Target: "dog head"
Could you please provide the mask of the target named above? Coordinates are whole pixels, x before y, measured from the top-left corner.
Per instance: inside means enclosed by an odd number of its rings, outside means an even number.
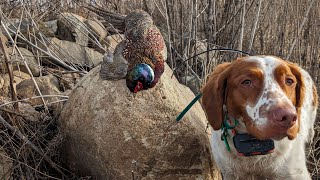
[[[225,104],[229,116],[238,119],[244,123],[248,133],[259,139],[280,139],[287,137],[290,139],[294,139],[299,131],[300,119],[300,112],[304,98],[304,82],[299,67],[293,64],[272,56],[252,56],[240,58],[230,63],[224,63],[217,66],[212,73],[202,90],[203,96],[201,101],[209,122],[214,130],[219,130],[225,115],[223,108]]]

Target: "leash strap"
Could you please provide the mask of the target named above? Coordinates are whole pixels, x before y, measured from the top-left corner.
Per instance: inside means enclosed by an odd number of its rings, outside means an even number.
[[[199,93],[187,106],[177,117],[176,120],[177,121],[179,122],[188,111],[202,96],[202,93]]]
[[[221,136],[221,140],[225,142],[224,143],[226,147],[226,148],[230,153],[231,151],[231,149],[229,144],[227,138],[229,134],[228,131],[229,129],[234,130],[234,129],[238,124],[240,122],[236,119],[232,118],[232,120],[234,121],[232,126],[228,121],[228,119],[229,121],[228,116],[226,112],[224,120],[221,125],[221,129],[222,133]]]

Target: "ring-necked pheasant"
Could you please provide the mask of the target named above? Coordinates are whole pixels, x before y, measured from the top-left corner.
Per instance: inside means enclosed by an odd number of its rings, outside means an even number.
[[[167,51],[165,43],[159,30],[153,23],[153,21],[150,15],[144,11],[140,10],[135,10],[126,16],[124,20],[124,28],[125,39],[123,42],[119,43],[113,54],[113,61],[108,60],[108,58],[104,58],[101,68],[100,74],[103,79],[121,79],[124,74],[114,70],[119,66],[125,66],[126,64],[125,59],[128,64],[126,76],[126,83],[128,88],[135,93],[141,90],[150,88],[155,86],[164,71],[164,63],[167,57]]]

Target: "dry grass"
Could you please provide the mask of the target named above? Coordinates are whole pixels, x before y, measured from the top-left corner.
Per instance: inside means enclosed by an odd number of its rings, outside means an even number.
[[[307,162],[308,168],[313,178],[315,179],[319,178],[320,170],[320,121],[318,116],[316,123],[315,124],[315,129],[314,127],[315,133],[314,138],[312,142],[307,146],[307,152],[308,158]]]
[[[25,114],[18,115],[9,113],[5,113],[3,111],[2,115],[5,120],[14,126],[16,130],[12,131],[1,124],[0,141],[1,146],[7,154],[9,159],[12,161],[13,165],[11,176],[12,179],[20,179],[24,177],[39,179],[50,179],[48,178],[57,179],[54,177],[64,177],[53,168],[51,164],[46,161],[44,157],[48,157],[55,165],[62,164],[63,162],[60,154],[59,147],[62,141],[62,137],[57,126],[57,117],[51,115],[47,113],[41,113],[39,119],[34,121],[32,119],[28,119]],[[15,135],[20,132],[35,146],[41,150],[42,154],[37,153],[27,142],[26,139],[22,139]],[[63,171],[65,171],[62,167],[58,167]]]

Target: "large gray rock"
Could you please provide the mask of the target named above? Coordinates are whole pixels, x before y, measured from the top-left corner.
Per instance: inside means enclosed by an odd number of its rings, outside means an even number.
[[[93,18],[93,20],[89,19],[85,21],[86,24],[90,32],[89,35],[89,42],[88,47],[92,48],[96,51],[101,52],[99,53],[104,53],[106,48],[103,42],[108,33],[103,24],[98,20]]]
[[[20,23],[20,27],[19,32],[25,35],[28,33],[28,29],[32,26],[32,21],[28,19],[12,18],[9,19],[2,22],[4,23],[4,24],[8,30],[8,31],[11,37],[12,36],[15,34],[10,31],[11,30],[12,30],[16,32],[19,25]],[[9,40],[9,37],[3,27],[1,25],[1,30],[3,35],[4,34]]]
[[[91,176],[95,179],[132,179],[132,174],[138,179],[219,179],[220,176],[211,157],[208,133],[205,133],[206,123],[206,117],[199,103],[193,106],[181,122],[176,122],[175,118],[194,97],[193,93],[187,88],[179,83],[175,78],[171,78],[172,72],[167,65],[159,83],[153,88],[146,91],[141,91],[134,96],[128,89],[124,79],[115,81],[102,80],[99,75],[100,65],[88,73],[76,86],[72,92],[60,116],[61,131],[65,134],[65,140],[63,148],[66,162],[71,170],[81,176]]]
[[[12,31],[16,32],[19,25],[20,24],[19,32],[23,34],[23,35],[27,35],[29,29],[32,25],[32,21],[28,19],[12,18],[11,18],[7,20],[9,21],[3,21],[9,32],[10,36],[12,36],[15,34],[10,31],[10,30],[14,30]],[[1,27],[3,34],[8,38],[7,34],[3,28]]]
[[[100,53],[90,48],[86,47],[84,48],[85,50],[85,55],[84,57],[86,61],[86,64],[88,64],[88,66],[92,68],[95,67],[100,64],[103,59],[103,54]]]
[[[33,53],[27,49],[20,47],[19,48],[19,49],[23,57],[23,59],[16,50],[14,52],[16,53],[12,54],[12,48],[9,48],[8,51],[9,52],[11,56],[11,60],[14,62],[13,65],[13,69],[16,70],[20,70],[23,72],[28,73],[28,72],[27,68],[23,62],[25,60],[27,63],[31,71],[33,76],[37,76],[36,77],[40,75],[40,71],[39,64]]]
[[[58,79],[52,75],[50,75],[46,76],[36,77],[35,80],[39,88],[42,95],[59,95],[61,94]],[[23,99],[32,97],[39,96],[39,94],[34,83],[32,79],[28,79],[21,82],[16,87],[18,96]],[[33,106],[41,105],[43,104],[41,99],[39,98],[35,98],[37,99],[31,99],[27,101],[27,102]],[[60,100],[59,99],[58,97],[45,97],[44,99],[46,103],[50,103],[56,101]]]
[[[107,52],[114,52],[115,49],[119,42],[120,43],[123,39],[124,41],[124,36],[121,34],[116,34],[108,36],[105,38],[105,42],[104,43],[106,44],[107,48]]]
[[[51,20],[53,21],[49,21],[43,22],[44,26],[46,26],[48,30],[51,34],[55,34],[56,33],[58,28],[57,21],[58,20]]]
[[[60,40],[56,38],[52,38],[51,41],[51,45],[48,46],[59,58],[67,63],[72,64],[76,64],[82,66],[86,66],[92,68],[98,65],[102,61],[103,55],[100,53],[90,48],[81,46],[73,42],[68,41]]]
[[[10,78],[8,73],[5,73],[0,75],[0,95],[6,97],[10,97],[11,93],[10,84]],[[19,71],[13,71],[13,85],[15,89],[16,87],[16,85],[20,83],[22,81],[28,79],[32,78],[31,77],[29,74]],[[10,92],[10,96],[9,94]]]
[[[13,31],[16,32],[19,25],[20,23],[19,33],[23,34],[27,39],[30,37],[30,30],[35,26],[34,23],[36,23],[37,28],[33,29],[38,32],[34,32],[34,33],[39,39],[38,33],[39,31],[43,34],[48,37],[52,37],[54,36],[54,32],[52,32],[52,28],[53,29],[51,26],[55,23],[52,21],[49,22],[33,21],[30,19],[22,18],[24,19],[16,18],[10,18],[12,19],[8,19],[8,21],[3,21],[8,30],[10,36],[14,37],[15,33],[11,32]],[[26,43],[19,38],[16,40],[21,43],[16,44],[20,47],[23,46],[23,47],[27,47],[23,44]],[[0,28],[5,36],[9,39],[9,37],[5,31],[1,26]],[[33,37],[32,36],[29,40],[33,42],[36,39]],[[49,24],[50,24],[50,26],[46,26]],[[57,24],[56,21],[55,24]]]
[[[59,39],[67,40],[68,41],[75,42],[79,45],[83,46],[87,46],[88,44],[88,28],[87,28],[85,23],[86,19],[78,15],[71,13],[62,13],[58,15],[57,22],[57,30],[56,34]]]
[[[107,35],[108,34],[102,23],[97,20],[91,20],[89,19],[85,21],[85,23],[87,26],[95,36],[95,38],[101,42]]]

